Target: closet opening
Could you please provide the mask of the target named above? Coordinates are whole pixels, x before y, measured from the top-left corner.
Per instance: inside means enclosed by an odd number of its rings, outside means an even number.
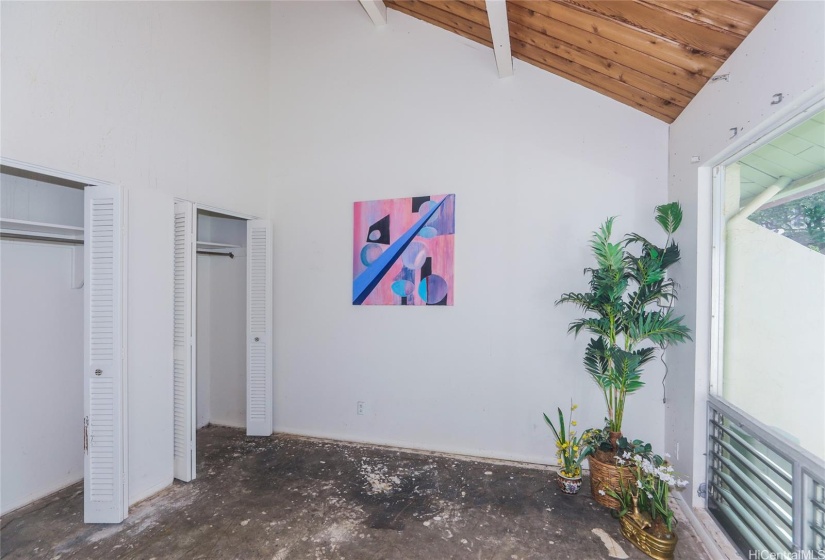
[[[0,167],[0,332],[2,336],[0,404],[0,468],[3,474],[0,495],[0,509],[4,514],[83,480],[85,522],[119,522],[127,516],[125,405],[125,366],[123,362],[124,302],[122,194],[118,187],[3,158]]]
[[[196,425],[198,429],[211,424],[246,429],[246,318],[247,258],[246,254],[247,220],[204,210],[197,210],[196,290],[196,417]]]
[[[0,285],[2,348],[0,366],[2,370],[0,456],[2,510],[4,514],[83,479],[83,268],[84,185],[3,165],[0,170]]]
[[[196,478],[197,431],[211,424],[245,429],[247,435],[268,435],[272,434],[271,325],[271,234],[268,222],[218,209],[201,207],[187,201],[177,201],[175,207],[175,327],[174,400],[175,477],[186,482]]]

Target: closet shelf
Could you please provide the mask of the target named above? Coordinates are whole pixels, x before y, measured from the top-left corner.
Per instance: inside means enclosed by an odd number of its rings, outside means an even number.
[[[82,240],[84,233],[84,227],[57,224],[36,222],[9,218],[0,218],[0,232],[16,235],[28,235],[40,237],[47,239],[63,239]]]
[[[219,248],[239,248],[239,245],[220,243],[208,242],[199,240],[197,243],[198,247],[218,249]]]
[[[215,253],[220,252],[230,252],[242,248],[238,245],[221,243],[208,242],[204,241],[197,241],[197,251],[206,251]]]

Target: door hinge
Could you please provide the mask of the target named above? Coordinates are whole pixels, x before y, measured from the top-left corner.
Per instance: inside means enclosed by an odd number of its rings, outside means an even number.
[[[83,441],[84,449],[84,453],[88,453],[88,435],[89,417],[85,415],[84,420],[84,437],[83,435],[84,443]]]
[[[699,486],[697,490],[697,495],[702,498],[707,498],[708,493],[707,490],[707,484],[706,482],[702,482]]]

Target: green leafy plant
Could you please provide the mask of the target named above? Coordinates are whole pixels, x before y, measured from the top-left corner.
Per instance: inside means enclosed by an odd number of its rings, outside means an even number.
[[[591,428],[582,433],[581,442],[585,447],[585,455],[589,455],[599,451],[609,452],[613,450],[612,446],[609,440],[609,430],[607,425],[603,428]]]
[[[628,457],[637,455],[652,462],[657,465],[661,465],[664,461],[661,456],[657,455],[652,452],[652,445],[641,440],[635,439],[631,441],[624,437],[618,438],[616,451],[617,459],[620,464],[624,463],[623,459],[627,459]]]
[[[663,457],[651,454],[650,445],[640,442],[643,453],[632,453],[626,450],[617,458],[617,462],[634,467],[635,481],[625,483],[623,480],[619,492],[609,489],[599,491],[617,499],[622,505],[618,512],[619,516],[626,515],[631,509],[634,498],[638,504],[639,511],[649,515],[655,532],[664,533],[657,526],[662,525],[669,534],[673,529],[674,513],[669,503],[670,492],[674,489],[681,490],[689,484],[687,480],[678,478],[672,466]],[[632,443],[629,447],[636,447]]]
[[[581,474],[581,464],[587,455],[585,454],[586,449],[581,442],[582,437],[576,437],[576,433],[573,429],[576,425],[576,421],[573,420],[573,411],[577,409],[577,405],[571,403],[570,411],[568,419],[569,424],[565,425],[565,419],[562,410],[558,408],[558,416],[559,426],[558,430],[546,414],[543,415],[545,420],[552,430],[555,436],[556,442],[556,456],[561,467],[560,475],[570,478],[578,478]]]
[[[676,283],[665,274],[669,267],[680,260],[680,252],[672,237],[682,222],[682,210],[677,202],[655,207],[655,220],[668,236],[662,248],[633,232],[614,244],[611,240],[614,217],[608,218],[593,235],[589,245],[598,266],[584,269],[589,278],[589,291],[582,293],[564,293],[555,304],[573,303],[589,315],[573,321],[567,330],[577,335],[584,330],[596,336],[587,345],[584,358],[585,369],[602,390],[607,408],[609,431],[621,432],[627,395],[637,392],[644,384],[642,380],[643,366],[656,357],[656,348],[663,349],[669,344],[690,340],[689,329],[682,323],[683,317],[674,315],[670,306],[676,298]],[[631,251],[640,248],[637,255]],[[667,304],[664,308],[656,305]]]

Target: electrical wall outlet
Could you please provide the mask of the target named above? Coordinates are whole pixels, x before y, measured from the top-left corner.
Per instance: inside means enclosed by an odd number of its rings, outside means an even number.
[[[667,297],[662,297],[657,300],[657,304],[660,308],[667,309],[672,306],[672,301]],[[673,293],[673,285],[663,286],[662,291],[664,293],[670,295]],[[665,276],[664,281],[667,281],[667,276]]]
[[[356,411],[357,415],[364,415],[365,405],[366,404],[362,401],[358,401],[357,404]]]

